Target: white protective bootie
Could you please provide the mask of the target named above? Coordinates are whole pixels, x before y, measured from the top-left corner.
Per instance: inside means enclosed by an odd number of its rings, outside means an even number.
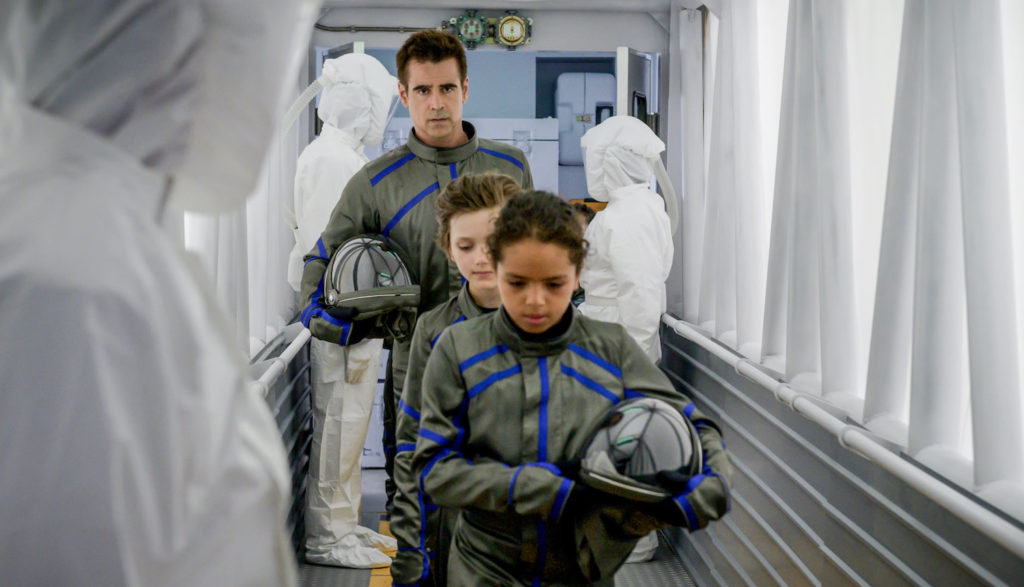
[[[627,559],[626,562],[631,563],[645,562],[651,560],[654,556],[658,548],[658,540],[657,531],[653,531],[639,540]]]
[[[383,551],[391,551],[397,549],[397,542],[395,538],[381,534],[363,526],[356,526],[352,533],[356,535],[361,543],[365,546],[379,549]]]
[[[360,537],[354,532],[344,536],[337,542],[326,548],[320,547],[306,551],[306,561],[311,563],[352,568],[378,568],[391,566],[391,557],[377,548],[364,545]]]

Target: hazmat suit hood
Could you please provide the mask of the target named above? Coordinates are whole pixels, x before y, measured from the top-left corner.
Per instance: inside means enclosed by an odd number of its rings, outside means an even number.
[[[652,176],[656,176],[664,196],[665,208],[670,220],[671,232],[675,235],[679,224],[679,201],[659,155],[665,150],[665,145],[649,127],[636,118],[618,115],[610,118],[586,132],[581,139],[588,192],[596,200],[608,202],[613,191],[629,186],[648,183]]]
[[[618,115],[610,118],[586,132],[581,139],[588,190],[592,198],[607,202],[611,192],[622,187],[649,182],[654,174],[651,161],[665,150],[665,144],[646,125],[636,118]]]
[[[263,157],[282,110],[284,83],[296,72],[315,19],[318,1],[304,0],[243,2],[232,0],[154,0],[150,1],[104,0],[77,2],[12,0],[0,8],[0,149],[18,145],[19,137],[32,131],[17,114],[17,102],[105,138],[151,169],[167,175],[170,202],[181,209],[218,213],[240,205],[254,188]]]
[[[323,86],[317,115],[326,124],[346,132],[367,146],[380,145],[390,115],[397,100],[397,78],[389,74],[385,67],[376,59],[366,54],[347,54],[324,62],[322,75],[318,79]]]

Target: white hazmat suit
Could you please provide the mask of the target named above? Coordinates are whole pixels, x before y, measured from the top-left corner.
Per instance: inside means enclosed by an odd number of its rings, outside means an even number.
[[[345,347],[313,338],[312,344],[314,428],[307,493],[306,532],[306,559],[313,563],[362,568],[389,566],[391,558],[376,547],[396,549],[396,540],[359,525],[361,493],[361,456],[368,429],[377,384],[383,340],[370,339]],[[380,62],[367,54],[350,54],[326,61],[319,80],[323,87],[317,114],[323,122],[321,134],[304,149],[298,160],[295,181],[295,244],[289,264],[289,282],[297,292],[300,288],[304,255],[314,248],[348,180],[368,162],[363,146],[375,146],[381,143],[391,108],[397,99],[397,81]]]
[[[666,307],[665,282],[670,271],[673,254],[672,234],[663,199],[648,187],[654,173],[651,160],[664,150],[664,143],[642,122],[632,117],[614,116],[591,129],[581,139],[588,190],[593,199],[608,202],[607,207],[595,216],[585,232],[591,248],[581,275],[581,284],[587,296],[579,311],[593,318],[622,324],[653,361],[660,359],[659,324]]]
[[[579,280],[586,297],[579,309],[586,316],[623,325],[652,361],[659,361],[661,354],[659,330],[662,315],[666,308],[666,281],[670,271],[673,253],[672,231],[664,200],[648,186],[654,174],[653,159],[659,157],[665,146],[652,130],[636,118],[625,116],[614,116],[589,130],[581,139],[588,190],[593,199],[608,202],[607,207],[596,215],[587,228],[585,237],[591,247]],[[627,562],[645,561],[653,557],[658,545],[656,534],[652,532],[639,541]]]
[[[277,428],[264,401],[243,379],[245,361],[200,267],[157,223],[165,209],[226,210],[241,204],[254,185],[277,118],[283,110],[282,90],[295,75],[317,12],[317,2],[273,0],[245,3],[211,0],[145,2],[13,0],[0,5],[0,291],[0,569],[5,585],[291,585],[297,581],[284,513],[290,498],[286,459]]]

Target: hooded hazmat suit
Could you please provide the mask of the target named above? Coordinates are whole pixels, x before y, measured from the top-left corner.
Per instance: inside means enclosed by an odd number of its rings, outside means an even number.
[[[590,223],[585,234],[591,248],[579,280],[587,296],[580,309],[583,314],[597,319],[621,324],[654,362],[661,358],[659,327],[666,305],[665,283],[670,271],[673,254],[672,234],[663,199],[648,187],[654,174],[652,162],[665,148],[664,143],[640,120],[626,116],[614,116],[589,130],[581,139],[588,190],[592,198],[609,203]]]
[[[665,282],[670,272],[674,248],[670,223],[663,199],[648,187],[654,172],[652,162],[665,148],[664,143],[640,120],[627,116],[614,116],[589,130],[581,139],[588,190],[592,198],[609,203],[590,223],[584,235],[591,247],[579,280],[587,296],[579,308],[582,314],[596,319],[622,324],[652,361],[658,361],[661,355],[659,331],[661,316],[666,310]],[[640,540],[629,562],[649,560],[657,549],[657,536],[652,533]]]
[[[375,547],[396,548],[395,540],[358,525],[361,495],[361,459],[375,394],[383,343],[382,339],[368,339],[346,347],[313,338],[312,344],[314,433],[311,449],[306,520],[306,558],[311,562],[357,568],[389,566],[391,558]],[[390,108],[397,97],[397,81],[380,62],[367,54],[350,54],[325,61],[320,81],[324,85],[317,114],[324,123],[319,136],[304,149],[298,160],[295,181],[295,244],[289,264],[289,283],[299,292],[305,253],[314,247],[349,179],[369,161],[362,149],[381,144]]]
[[[242,203],[253,188],[282,105],[284,83],[295,76],[319,3],[280,0],[243,3],[211,0],[145,2],[13,0],[0,6],[0,255],[0,558],[4,583],[22,585],[290,585],[297,580],[284,520],[289,491],[286,459],[277,429],[263,398],[244,383],[244,361],[201,267],[157,224],[165,209],[226,210]]]

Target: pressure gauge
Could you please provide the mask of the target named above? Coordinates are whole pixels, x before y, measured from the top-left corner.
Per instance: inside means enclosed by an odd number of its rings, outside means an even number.
[[[487,35],[488,31],[488,26],[487,19],[481,16],[477,16],[475,11],[470,10],[464,15],[458,17],[456,24],[456,33],[459,39],[470,48],[474,48],[476,44],[482,42]]]
[[[514,14],[509,14],[499,19],[496,28],[496,32],[495,36],[498,43],[512,49],[526,42],[528,31],[528,22],[521,17]]]
[[[502,44],[512,46],[519,45],[525,40],[526,32],[526,27],[525,23],[521,17],[513,15],[506,15],[499,20],[497,28],[498,30],[498,38]]]

